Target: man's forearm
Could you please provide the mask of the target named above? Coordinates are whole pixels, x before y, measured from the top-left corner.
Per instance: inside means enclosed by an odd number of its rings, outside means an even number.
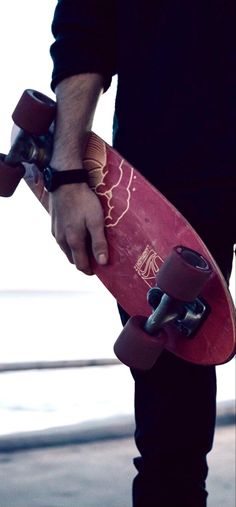
[[[73,169],[82,167],[82,161],[88,133],[91,129],[94,115],[99,97],[103,89],[103,79],[101,75],[97,74],[81,74],[66,79],[59,83],[56,89],[57,105],[57,113],[54,137],[54,147],[51,161],[51,165],[59,170]]]

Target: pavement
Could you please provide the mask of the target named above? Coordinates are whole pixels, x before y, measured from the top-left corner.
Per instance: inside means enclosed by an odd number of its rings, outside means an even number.
[[[134,425],[130,416],[102,421],[95,421],[81,425],[25,434],[13,435],[0,438],[0,507],[131,507],[131,492],[132,480],[135,475],[135,470],[132,462],[133,458],[137,453],[132,436]],[[232,402],[218,408],[218,414],[214,449],[209,455],[208,462],[210,470],[207,486],[209,493],[208,507],[235,507],[235,408]]]

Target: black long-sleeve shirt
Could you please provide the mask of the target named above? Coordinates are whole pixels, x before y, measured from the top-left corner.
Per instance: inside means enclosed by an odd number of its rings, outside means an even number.
[[[52,25],[55,41],[51,49],[54,66],[52,84],[53,89],[63,79],[72,75],[85,72],[98,72],[104,76],[105,90],[109,87],[112,75],[118,73],[118,84],[114,128],[114,144],[124,156],[160,188],[188,181],[199,181],[208,179],[213,184],[224,180],[235,184],[236,176],[236,0],[161,0],[149,2],[144,0],[59,0]]]

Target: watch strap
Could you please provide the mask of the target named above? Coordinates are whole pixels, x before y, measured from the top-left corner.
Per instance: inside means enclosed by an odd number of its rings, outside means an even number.
[[[81,183],[88,182],[88,171],[83,168],[68,170],[60,171],[54,168],[49,165],[43,172],[44,182],[46,188],[49,192],[53,192],[59,187],[63,185],[77,183]]]

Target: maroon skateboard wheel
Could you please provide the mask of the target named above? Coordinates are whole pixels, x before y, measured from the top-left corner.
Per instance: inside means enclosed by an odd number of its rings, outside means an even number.
[[[15,124],[28,133],[32,135],[39,136],[47,133],[50,126],[55,118],[56,110],[56,104],[53,100],[46,96],[41,93],[34,90],[27,89],[23,93],[12,115],[12,118]]]
[[[146,320],[146,318],[142,316],[134,316],[129,319],[116,341],[114,345],[114,351],[119,360],[131,368],[143,370],[147,370],[152,368],[165,347],[165,331],[161,330],[158,336],[155,337],[150,335],[144,331],[144,327]]]
[[[194,250],[180,246],[176,246],[172,251],[160,268],[156,277],[156,284],[163,292],[176,299],[182,301],[190,302],[195,300],[202,291],[212,272],[211,266],[205,258]]]
[[[0,195],[3,197],[10,197],[14,192],[20,181],[23,177],[25,173],[25,169],[22,164],[14,165],[10,165],[4,162],[5,156],[0,154]]]

